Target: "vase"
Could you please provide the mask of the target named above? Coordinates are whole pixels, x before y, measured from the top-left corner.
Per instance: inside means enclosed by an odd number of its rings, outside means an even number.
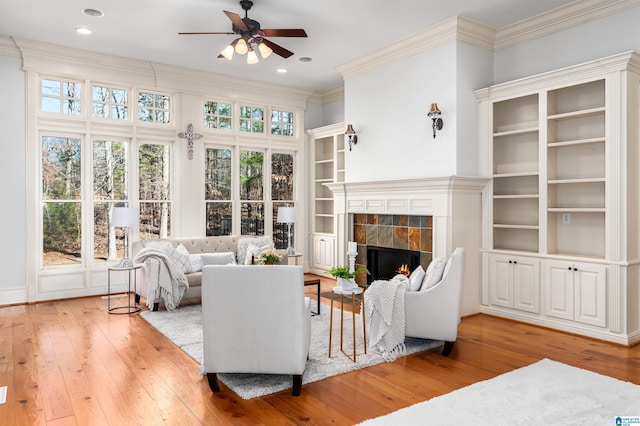
[[[353,278],[338,278],[338,284],[342,287],[344,291],[352,291],[356,289],[358,287]]]

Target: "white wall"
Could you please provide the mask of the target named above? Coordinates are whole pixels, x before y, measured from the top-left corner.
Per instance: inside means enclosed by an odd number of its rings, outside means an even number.
[[[494,63],[495,69],[494,82],[499,83],[533,75],[585,62],[631,50],[640,51],[640,6],[620,13],[600,19],[563,31],[509,48],[494,53]]]
[[[0,55],[0,92],[3,100],[0,104],[0,126],[2,133],[0,137],[2,154],[0,158],[0,198],[2,206],[0,216],[0,233],[3,242],[0,246],[0,269],[2,276],[0,283],[0,290],[3,290],[0,301],[0,305],[14,303],[24,299],[26,292],[26,178],[25,170],[26,152],[26,124],[25,75],[22,70],[20,58]]]

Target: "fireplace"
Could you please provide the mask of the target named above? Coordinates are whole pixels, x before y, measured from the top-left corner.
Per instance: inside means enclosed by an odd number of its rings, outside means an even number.
[[[399,273],[398,270],[403,265],[407,265],[410,272],[417,268],[420,264],[420,251],[397,249],[387,247],[367,246],[367,268],[370,273],[367,277],[367,286],[376,280],[389,280]]]

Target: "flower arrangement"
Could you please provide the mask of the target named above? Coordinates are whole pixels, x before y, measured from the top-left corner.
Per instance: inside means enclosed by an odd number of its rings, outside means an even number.
[[[362,272],[370,273],[366,268],[362,266],[357,269],[353,272],[349,272],[349,266],[339,265],[332,267],[330,270],[326,271],[335,278],[353,279],[356,275]]]
[[[274,249],[268,249],[261,252],[257,260],[257,264],[271,265],[278,264],[282,260],[282,256]]]

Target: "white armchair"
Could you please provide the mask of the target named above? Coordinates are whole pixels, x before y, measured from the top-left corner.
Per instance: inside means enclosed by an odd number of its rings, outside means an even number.
[[[203,267],[202,295],[204,360],[203,365],[212,392],[220,391],[216,373],[242,373],[293,374],[293,396],[301,395],[302,376],[306,366],[310,344],[310,300],[304,296],[304,277],[302,266],[270,265],[226,265],[222,266],[207,266]]]
[[[465,248],[456,248],[445,267],[442,280],[434,286],[424,291],[410,292],[405,292],[405,336],[425,339],[444,340],[442,354],[447,357],[451,352],[457,337],[458,326],[461,318],[461,307]]]

